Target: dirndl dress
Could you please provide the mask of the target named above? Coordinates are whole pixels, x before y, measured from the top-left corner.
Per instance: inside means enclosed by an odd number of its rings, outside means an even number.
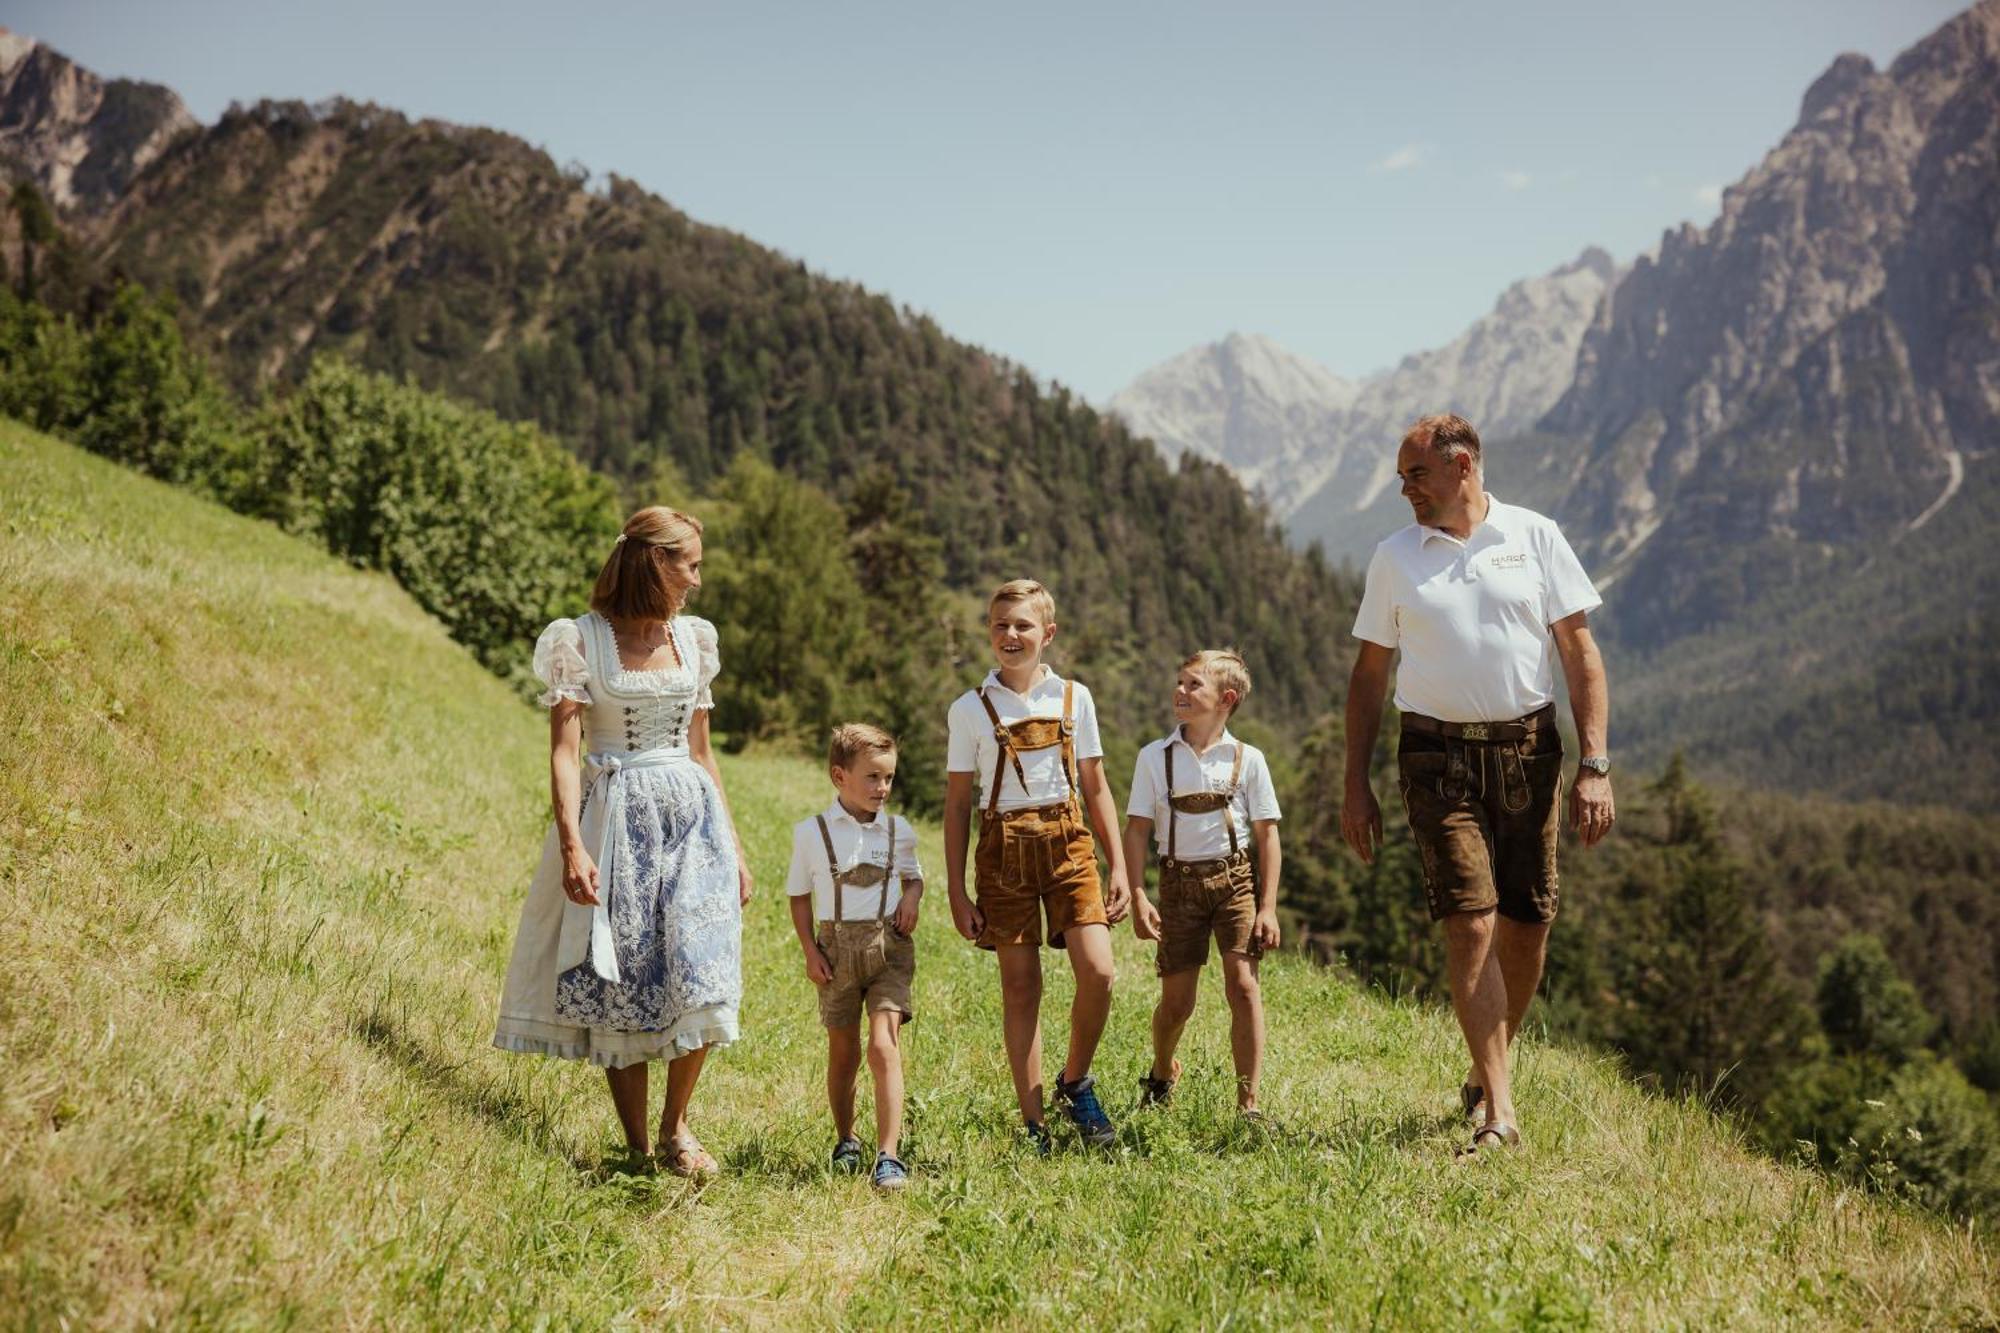
[[[609,621],[594,612],[549,624],[535,647],[534,671],[547,687],[543,706],[569,699],[585,705],[581,834],[599,869],[599,905],[573,904],[562,891],[562,857],[553,824],[527,896],[503,990],[493,1044],[507,1051],[589,1061],[611,1069],[731,1042],[737,1037],[741,993],[741,913],[735,840],[716,784],[688,751],[687,734],[695,710],[713,707],[711,686],[719,668],[715,628],[706,620],[680,615],[668,623],[682,665],[660,671],[625,671]]]

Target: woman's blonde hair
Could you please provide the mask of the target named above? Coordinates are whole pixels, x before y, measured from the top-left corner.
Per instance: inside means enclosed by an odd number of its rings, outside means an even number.
[[[669,569],[673,558],[691,541],[700,537],[704,527],[698,518],[657,504],[639,510],[629,518],[597,577],[590,599],[591,609],[613,620],[665,620],[676,614],[685,598],[685,590]]]
[[[1181,670],[1191,670],[1203,676],[1213,684],[1219,692],[1234,691],[1237,697],[1230,710],[1232,714],[1245,700],[1251,691],[1251,679],[1245,663],[1239,652],[1232,648],[1200,650],[1189,657],[1181,664]]]

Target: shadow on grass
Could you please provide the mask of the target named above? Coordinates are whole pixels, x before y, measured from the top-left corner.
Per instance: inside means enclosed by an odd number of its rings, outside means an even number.
[[[466,1057],[451,1058],[425,1045],[389,1015],[378,1009],[351,1017],[348,1029],[379,1056],[399,1067],[456,1110],[482,1120],[523,1145],[563,1159],[586,1184],[596,1185],[617,1183],[628,1187],[643,1184],[650,1173],[650,1165],[622,1150],[594,1157],[567,1147],[557,1133],[546,1109],[514,1090],[468,1074]]]

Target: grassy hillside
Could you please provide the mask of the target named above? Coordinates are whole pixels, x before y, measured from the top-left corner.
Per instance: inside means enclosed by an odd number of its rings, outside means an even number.
[[[383,578],[347,571],[295,541],[20,429],[0,424],[0,906],[0,1321],[14,1325],[249,1325],[776,1324],[905,1322],[1464,1325],[1989,1324],[2000,1317],[2000,1265],[1986,1243],[1746,1153],[1698,1107],[1652,1100],[1619,1081],[1607,1060],[1530,1042],[1521,1056],[1527,1151],[1465,1169],[1450,1164],[1456,1038],[1448,1020],[1282,958],[1268,971],[1274,1048],[1264,1098],[1282,1126],[1268,1141],[1238,1130],[1228,1109],[1226,1025],[1214,994],[1190,1030],[1187,1094],[1171,1112],[1125,1117],[1117,1150],[1034,1161],[1013,1149],[991,960],[951,938],[938,896],[921,927],[919,1020],[908,1035],[914,1189],[894,1201],[824,1176],[818,1032],[776,891],[789,821],[826,799],[809,765],[749,756],[726,769],[762,884],[746,930],[746,1040],[713,1061],[696,1113],[727,1174],[706,1189],[612,1172],[616,1133],[595,1071],[506,1057],[486,1047],[493,1001],[543,819],[542,724]],[[1139,949],[1119,935],[1124,986],[1100,1069],[1122,1113],[1139,1070],[1150,987]]]

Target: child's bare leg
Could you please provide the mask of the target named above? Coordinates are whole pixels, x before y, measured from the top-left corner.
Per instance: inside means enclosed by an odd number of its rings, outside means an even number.
[[[649,1150],[647,1131],[648,1066],[645,1060],[622,1068],[607,1068],[606,1072],[611,1094],[628,1148],[634,1155],[645,1156]]]
[[[874,1087],[875,1115],[878,1151],[893,1156],[897,1154],[902,1125],[904,1091],[899,1039],[902,1015],[895,1011],[882,1011],[871,1014],[868,1059]]]
[[[1151,1019],[1154,1057],[1150,1075],[1154,1080],[1173,1080],[1174,1055],[1186,1025],[1194,1012],[1202,968],[1190,967],[1161,977],[1161,994]]]
[[[856,1082],[861,1058],[858,1027],[837,1028],[829,1027],[827,1031],[828,1040],[827,1095],[835,1126],[837,1140],[845,1140],[853,1135]]]
[[[1070,1041],[1062,1078],[1071,1084],[1087,1074],[1108,1019],[1116,970],[1106,925],[1071,926],[1065,933],[1065,942],[1076,983],[1072,1007]]]
[[[1043,1120],[1043,1094],[1039,1010],[1042,994],[1042,980],[1039,945],[1002,945],[997,948],[1003,1003],[1003,1037],[1020,1110],[1025,1120],[1040,1124]]]
[[[1240,1110],[1256,1109],[1265,1033],[1258,960],[1242,952],[1226,951],[1221,955],[1227,998],[1231,1013],[1231,1046],[1237,1081],[1237,1097]]]

